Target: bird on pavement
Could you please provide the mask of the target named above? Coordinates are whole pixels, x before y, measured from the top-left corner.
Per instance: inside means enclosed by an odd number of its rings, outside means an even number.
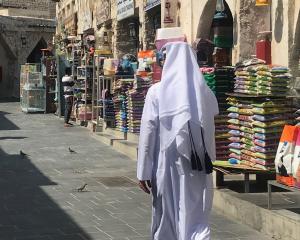
[[[79,192],[81,192],[86,188],[87,184],[85,184],[76,190]]]
[[[28,154],[24,153],[21,149],[20,151],[20,155],[23,157],[28,156]]]
[[[72,150],[70,147],[68,148],[70,153],[76,153],[76,151]]]

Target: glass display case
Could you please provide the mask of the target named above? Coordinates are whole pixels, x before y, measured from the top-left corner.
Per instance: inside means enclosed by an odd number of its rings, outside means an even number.
[[[43,78],[40,64],[26,64],[21,66],[20,83],[20,103],[22,111],[27,113],[34,112],[45,112],[45,87],[43,82]]]

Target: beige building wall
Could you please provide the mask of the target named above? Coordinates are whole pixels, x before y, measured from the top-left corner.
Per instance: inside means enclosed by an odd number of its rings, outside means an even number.
[[[35,0],[1,0],[0,3],[0,15],[5,16],[14,16],[31,17],[49,19],[54,19],[55,17],[55,2],[51,0],[41,0],[37,1]]]
[[[259,7],[255,5],[255,1],[243,0],[225,0],[231,11],[233,18],[233,36],[234,42],[232,54],[232,60],[233,64],[243,59],[250,57],[256,53],[255,43],[257,42],[259,32],[271,30],[270,23],[272,20],[272,62],[275,64],[290,65],[292,51],[296,51],[300,46],[296,47],[297,43],[295,41],[297,35],[296,30],[297,22],[300,31],[299,9],[300,11],[300,1],[296,0],[273,0],[271,6]],[[163,23],[166,14],[165,4],[166,0],[162,0],[162,23],[164,27],[169,27],[180,26],[187,37],[188,42],[191,43],[197,38],[208,38],[212,20],[215,10],[216,0],[191,0],[187,1],[169,0],[171,4],[171,18],[175,21],[172,23]],[[269,14],[271,10],[272,15]]]
[[[57,29],[57,33],[61,33],[62,27],[64,26],[68,31],[72,31],[70,30],[75,26],[72,26],[74,18],[75,18],[75,14],[78,14],[78,6],[79,0],[64,0],[57,3],[56,8]]]
[[[289,16],[289,4],[290,0],[280,0],[278,1],[273,1],[272,8],[272,24],[273,28],[272,39],[272,57],[273,63],[288,66],[289,62],[289,21],[290,23]]]
[[[300,0],[273,0],[271,6],[261,7],[255,6],[255,1],[243,0],[225,0],[228,5],[233,17],[233,39],[232,64],[256,54],[255,44],[258,38],[258,33],[262,31],[267,31],[272,28],[272,63],[279,64],[291,66],[295,69],[299,66],[300,40],[300,21],[299,16],[300,4]],[[188,42],[192,43],[197,38],[208,38],[213,16],[215,12],[216,0],[168,0],[171,3],[170,16],[174,23],[164,23],[164,18],[168,13],[165,8],[165,3],[167,0],[161,0],[161,17],[162,27],[167,27],[180,26],[187,37]],[[59,3],[57,14],[59,26],[61,20],[69,17],[71,12],[67,12],[68,4],[74,3],[74,11],[78,12],[78,34],[82,33],[85,29],[92,27],[97,31],[97,20],[95,16],[100,0],[64,0]],[[124,40],[130,45],[128,25],[130,19],[126,19],[120,22],[117,21],[117,11],[116,0],[111,0],[111,16],[112,50],[116,56],[123,54]],[[135,0],[135,16],[139,18],[139,39],[140,47],[144,48],[148,45],[147,42],[144,6],[146,1],[140,0]],[[269,25],[272,20],[272,27]]]

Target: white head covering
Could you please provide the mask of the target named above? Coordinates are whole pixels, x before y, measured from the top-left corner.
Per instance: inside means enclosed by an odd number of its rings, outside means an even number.
[[[206,83],[197,63],[196,56],[190,45],[184,42],[173,42],[165,45],[166,51],[166,58],[162,74],[162,79],[160,84],[159,99],[159,111],[160,125],[161,129],[164,133],[161,137],[161,149],[163,150],[169,147],[181,130],[187,126],[187,122],[190,121],[199,126],[199,133],[201,125],[205,133],[204,139],[207,150],[212,159],[215,159],[214,132],[214,117],[218,112],[218,104],[215,96]]]

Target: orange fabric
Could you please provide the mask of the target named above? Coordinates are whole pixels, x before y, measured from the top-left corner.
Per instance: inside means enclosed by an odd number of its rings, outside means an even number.
[[[297,136],[298,136],[299,128],[299,127],[289,125],[285,125],[280,139],[280,142],[296,142]]]
[[[153,58],[155,56],[155,52],[152,50],[144,50],[146,51],[142,51],[138,52],[138,58]]]
[[[293,187],[295,186],[295,180],[292,176],[288,177],[281,176],[277,174],[276,177],[277,182],[281,183],[288,186]]]

